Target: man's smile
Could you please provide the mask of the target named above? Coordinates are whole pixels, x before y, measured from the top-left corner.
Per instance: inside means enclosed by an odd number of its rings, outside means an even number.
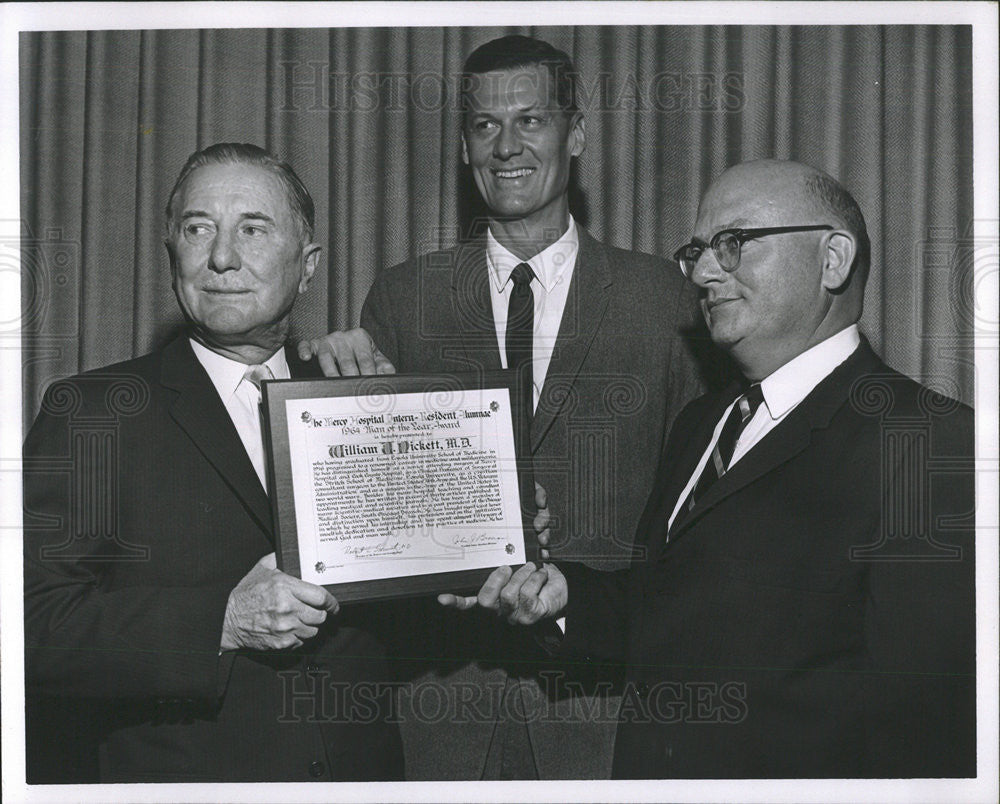
[[[491,168],[491,174],[497,178],[502,179],[517,179],[529,176],[535,172],[537,168],[531,167],[520,167],[516,168]]]

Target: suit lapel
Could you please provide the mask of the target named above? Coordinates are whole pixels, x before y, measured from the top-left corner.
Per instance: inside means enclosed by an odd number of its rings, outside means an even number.
[[[726,408],[738,393],[739,385],[734,382],[707,401],[705,411],[685,435],[684,439],[677,445],[677,434],[671,433],[670,448],[661,459],[661,479],[654,483],[654,489],[660,489],[658,507],[640,532],[652,539],[654,548],[666,545],[667,524],[679,497],[692,476],[717,424]],[[688,515],[681,511],[674,527],[678,530]],[[669,536],[672,541],[676,530],[672,529]]]
[[[602,322],[608,306],[613,278],[605,251],[582,227],[578,227],[579,239],[579,250],[566,304],[560,324],[558,336],[532,425],[531,448],[535,452],[568,398],[596,333]]]
[[[663,490],[663,513],[661,534],[666,534],[666,525],[682,492],[696,469],[718,423],[729,404],[739,393],[740,384],[733,382],[724,390],[716,394],[707,405],[705,412],[687,435],[678,450],[676,457],[668,453],[665,458],[669,463],[666,467],[666,477],[661,486]],[[682,511],[677,514],[678,521],[675,526],[679,526],[687,515]],[[673,538],[672,530],[669,538]]]
[[[271,515],[268,499],[232,422],[209,377],[195,356],[186,337],[182,335],[165,348],[161,370],[161,384],[177,393],[170,409],[170,415],[224,480],[262,529],[271,538]]]
[[[589,349],[607,310],[613,278],[606,255],[600,245],[582,227],[578,227],[580,245],[569,293],[561,321],[556,344],[531,428],[531,449],[535,452],[568,398]],[[456,249],[452,288],[452,302],[462,336],[462,346],[469,364],[489,371],[501,369],[490,292],[484,240],[480,239]]]
[[[454,251],[455,263],[452,275],[452,306],[461,336],[461,345],[470,368],[485,371],[500,371],[501,365],[489,286],[490,279],[486,261],[485,241],[482,237],[472,242],[458,246]]]
[[[863,374],[877,369],[880,363],[864,339],[857,350],[827,377],[776,427],[759,442],[728,472],[713,485],[695,507],[670,533],[671,543],[679,538],[706,513],[733,495],[800,453],[809,446],[814,432],[826,428],[834,415],[847,401],[851,386]],[[716,411],[713,418],[708,416],[708,435],[717,421],[722,411]],[[707,434],[699,440],[698,458],[709,441]],[[693,469],[692,465],[682,484],[687,482]]]

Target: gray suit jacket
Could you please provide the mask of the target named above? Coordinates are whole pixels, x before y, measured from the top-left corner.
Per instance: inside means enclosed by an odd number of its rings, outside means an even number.
[[[554,557],[582,561],[601,570],[627,566],[636,526],[651,489],[657,459],[670,424],[683,405],[703,391],[703,380],[694,355],[707,344],[697,313],[694,291],[671,262],[600,244],[581,228],[579,253],[555,349],[531,427],[531,455],[535,480],[546,488],[553,519],[551,548]],[[415,701],[423,685],[434,683],[457,706],[474,698],[469,718],[457,715],[436,725],[405,701],[400,708],[409,778],[481,778],[498,713],[499,697],[509,673],[520,675],[535,762],[542,778],[595,778],[609,775],[616,703],[592,698],[585,682],[556,672],[541,677],[526,635],[489,623],[478,628],[476,614],[442,612],[432,600],[426,607],[408,603],[395,619],[405,633],[397,660],[418,685],[408,688]],[[383,271],[376,280],[363,307],[361,323],[400,372],[477,372],[501,369],[482,239],[433,253]],[[606,710],[604,718],[580,708],[589,706]]]

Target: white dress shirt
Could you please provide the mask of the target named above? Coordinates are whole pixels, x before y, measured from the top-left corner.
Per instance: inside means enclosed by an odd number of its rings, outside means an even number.
[[[261,392],[252,382],[243,379],[248,365],[216,353],[195,340],[189,339],[196,357],[208,374],[220,397],[233,423],[265,491],[267,487],[259,406],[261,399]],[[291,377],[283,348],[278,350],[264,364],[270,369],[275,379],[287,379]]]
[[[755,445],[777,426],[824,379],[856,350],[860,342],[857,325],[851,325],[799,355],[762,380],[760,384],[764,400],[753,417],[739,436],[729,467],[733,466]],[[668,531],[701,474],[719,438],[725,422],[736,400],[725,409],[715,428],[711,439],[688,482],[676,502],[668,524]]]
[[[492,308],[502,366],[507,369],[505,343],[508,308],[512,288],[511,273],[518,264],[526,261],[536,275],[531,284],[533,299],[534,319],[532,359],[533,407],[536,407],[552,356],[566,303],[579,248],[578,232],[574,219],[570,216],[569,225],[565,233],[554,243],[541,252],[526,260],[518,258],[499,243],[488,230],[486,245],[487,263],[491,278],[490,284]]]

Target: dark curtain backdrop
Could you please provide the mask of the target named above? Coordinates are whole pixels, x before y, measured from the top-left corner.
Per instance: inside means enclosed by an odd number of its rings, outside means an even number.
[[[974,397],[972,357],[972,169],[971,30],[967,27],[594,27],[425,28],[63,32],[24,33],[21,39],[21,170],[24,249],[23,295],[24,413],[30,423],[46,385],[58,377],[141,354],[162,343],[179,324],[163,243],[163,204],[181,166],[191,151],[220,140],[250,141],[275,150],[295,167],[317,200],[317,239],[325,248],[325,266],[296,310],[294,334],[313,335],[355,324],[375,271],[421,252],[453,243],[477,210],[478,197],[460,158],[455,76],[469,51],[495,36],[517,32],[541,36],[571,54],[582,76],[581,104],[587,116],[587,150],[578,161],[573,211],[594,235],[617,246],[668,255],[690,235],[699,195],[711,178],[735,161],[768,156],[803,160],[836,175],[853,191],[865,213],[873,242],[873,265],[862,328],[889,363],[970,403]]]

